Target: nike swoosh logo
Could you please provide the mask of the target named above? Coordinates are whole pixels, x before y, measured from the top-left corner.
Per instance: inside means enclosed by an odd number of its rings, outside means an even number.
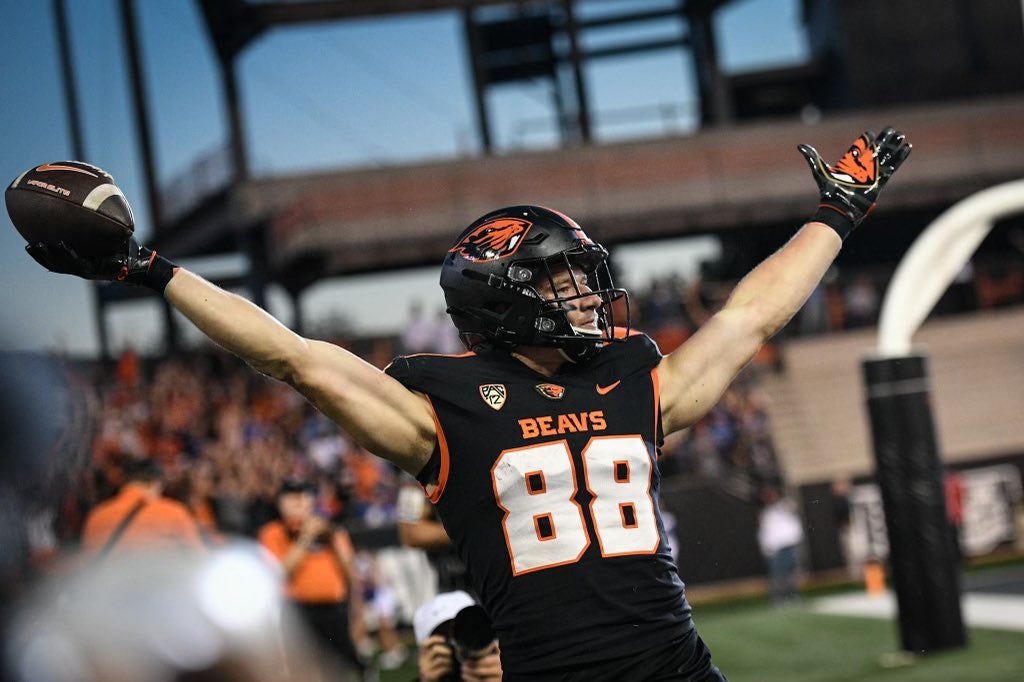
[[[613,383],[607,386],[602,387],[601,385],[597,384],[596,386],[596,390],[599,395],[604,395],[608,393],[617,387],[621,382],[621,380],[618,380]]]
[[[42,172],[49,171],[70,171],[77,172],[89,175],[93,177],[98,177],[97,175],[83,169],[71,166],[55,164],[43,164],[34,170]]]

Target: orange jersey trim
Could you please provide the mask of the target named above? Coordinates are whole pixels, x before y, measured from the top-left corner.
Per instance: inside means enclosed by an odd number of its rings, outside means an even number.
[[[654,413],[654,431],[653,436],[655,440],[655,446],[657,449],[657,440],[659,432],[660,416],[660,381],[657,369],[656,367],[651,370],[651,376],[653,387]]]
[[[465,351],[467,352],[456,354],[432,353],[425,352],[406,355],[400,357],[407,358],[426,356],[437,357],[444,357],[461,358],[475,355],[475,352],[471,351]],[[395,360],[393,360],[384,367],[382,371],[386,372],[393,364]]]
[[[615,326],[612,331],[612,337],[616,339],[622,339],[643,334],[643,332],[632,328],[621,327]]]
[[[445,489],[450,469],[450,454],[445,434],[436,411],[429,396],[424,394],[430,408],[435,425],[438,442],[440,450],[441,463],[437,486],[433,492],[428,494],[428,498],[432,503],[436,504],[439,500]],[[468,355],[472,355],[471,351]]]
[[[425,352],[412,354],[403,356],[407,358],[428,356],[429,357],[443,357],[460,358],[474,356],[476,355],[474,351],[468,351],[456,354],[434,353]]]

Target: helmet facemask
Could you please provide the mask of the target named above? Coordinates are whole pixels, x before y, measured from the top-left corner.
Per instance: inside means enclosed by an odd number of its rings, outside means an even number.
[[[580,246],[544,259],[515,262],[509,269],[509,277],[524,276],[516,269],[526,269],[532,273],[531,283],[537,296],[543,301],[534,322],[534,334],[530,343],[523,345],[552,346],[562,349],[567,358],[575,362],[586,359],[607,342],[615,340],[614,330],[616,326],[614,302],[622,298],[625,305],[625,325],[629,325],[628,297],[625,290],[614,288],[607,264],[607,253],[603,247],[594,244]],[[597,328],[574,326],[570,319],[570,314],[580,309],[584,299],[600,298],[600,305],[594,310]],[[578,271],[586,277],[586,289],[581,288]],[[557,279],[561,273],[568,273],[568,279],[563,277],[560,290]],[[550,293],[542,295],[538,289],[544,285]]]

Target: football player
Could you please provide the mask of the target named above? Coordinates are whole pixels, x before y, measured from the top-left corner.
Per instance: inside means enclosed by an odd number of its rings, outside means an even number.
[[[606,266],[607,252],[566,215],[538,206],[516,206],[489,213],[468,226],[445,256],[440,276],[449,312],[468,350],[459,356],[417,355],[397,358],[384,373],[336,345],[298,336],[252,303],[217,287],[131,240],[121,252],[87,259],[63,244],[31,244],[28,252],[50,270],[97,279],[118,279],[154,288],[210,338],[266,374],[291,384],[364,446],[417,477],[436,508],[498,633],[504,674],[508,680],[724,680],[696,631],[659,514],[658,448],[665,435],[689,426],[706,414],[757,350],[796,313],[837,255],[844,240],[874,206],[878,193],[911,151],[903,134],[889,127],[878,136],[861,134],[837,165],[828,166],[811,146],[799,145],[820,191],[820,206],[792,238],[738,283],[724,307],[678,349],[664,357],[648,337],[617,326],[627,306],[625,291],[613,287]]]

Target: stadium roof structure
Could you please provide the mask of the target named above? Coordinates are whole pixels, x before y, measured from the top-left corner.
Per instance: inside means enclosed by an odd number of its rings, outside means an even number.
[[[472,219],[494,208],[527,201],[564,210],[607,244],[798,223],[805,219],[817,195],[804,161],[794,149],[798,143],[812,141],[824,155],[838,155],[850,143],[851,133],[891,121],[912,132],[915,154],[885,194],[886,212],[899,212],[947,204],[983,188],[1024,175],[1024,97],[967,102],[945,107],[938,117],[931,108],[901,107],[842,113],[810,126],[799,121],[764,122],[723,129],[709,129],[689,136],[387,168],[252,179],[233,187],[215,211],[184,217],[174,231],[161,236],[162,247],[173,253],[198,252],[220,235],[227,239],[236,223],[267,225],[268,267],[301,285],[303,270],[330,275],[439,263],[454,236]]]
[[[1019,0],[969,4],[938,0],[924,24],[916,0],[804,1],[802,7],[811,42],[811,60],[795,67],[726,76],[717,65],[713,15],[731,0],[683,0],[614,10],[599,17],[574,15],[575,0],[312,0],[308,1],[198,0],[220,67],[230,132],[227,179],[172,211],[156,182],[132,0],[121,0],[144,172],[155,231],[153,245],[181,257],[234,252],[247,253],[252,271],[242,279],[261,305],[265,284],[277,282],[296,299],[312,283],[331,276],[439,262],[453,235],[476,216],[495,207],[527,202],[551,205],[572,215],[606,244],[702,233],[750,233],[802,223],[815,196],[803,162],[793,148],[810,141],[827,156],[838,154],[858,131],[893,124],[910,132],[916,153],[886,194],[886,210],[914,219],[935,214],[977,189],[1024,176],[1024,24]],[[462,11],[473,80],[482,156],[414,165],[254,178],[248,170],[234,60],[250,43],[272,27],[430,10]],[[679,49],[690,54],[698,86],[701,128],[691,135],[672,134],[655,140],[598,144],[591,139],[583,65],[590,60],[658,49]],[[492,148],[484,92],[493,84],[549,76],[561,92],[563,137],[560,149],[497,154]],[[687,32],[670,40],[629,42],[588,52],[578,37],[590,27],[682,17]],[[101,293],[100,309],[124,293]],[[888,46],[881,75],[876,46]]]

